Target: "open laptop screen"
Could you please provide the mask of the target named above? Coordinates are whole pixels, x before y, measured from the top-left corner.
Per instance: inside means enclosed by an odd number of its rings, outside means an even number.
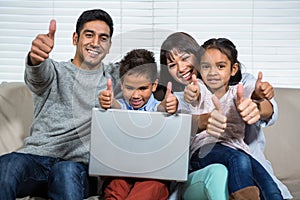
[[[191,115],[185,114],[180,114],[170,115],[166,113],[157,112],[133,111],[114,109],[103,110],[94,108],[92,112],[92,124],[91,135],[90,156],[89,171],[90,175],[110,176],[131,177],[148,178],[183,181],[187,180],[189,153],[189,148],[191,128]]]

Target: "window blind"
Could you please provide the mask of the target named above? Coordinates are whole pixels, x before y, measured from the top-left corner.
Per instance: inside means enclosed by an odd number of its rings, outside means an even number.
[[[85,9],[100,8],[106,10],[113,18],[115,25],[115,31],[112,39],[113,43],[110,53],[103,62],[114,62],[120,59],[125,53],[134,48],[145,48],[154,51],[158,62],[160,45],[169,34],[175,31],[184,31],[192,35],[201,44],[206,40],[213,37],[227,37],[235,43],[239,52],[239,61],[244,64],[243,71],[252,73],[256,76],[259,70],[264,73],[264,80],[267,80],[277,87],[300,88],[300,0],[294,0],[187,0],[183,1],[175,0],[90,0],[86,1],[76,0],[47,0],[43,1],[31,0],[0,0],[0,82],[7,81],[23,81],[25,57],[30,49],[32,40],[40,33],[47,33],[50,19],[57,19],[57,30],[55,36],[55,45],[50,57],[59,61],[71,59],[74,55],[76,49],[72,44],[72,35],[75,29],[76,20]]]

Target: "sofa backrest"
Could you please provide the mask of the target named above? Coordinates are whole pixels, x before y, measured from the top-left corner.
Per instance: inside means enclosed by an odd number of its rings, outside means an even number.
[[[298,102],[300,98],[300,89],[283,89],[275,88],[275,96],[279,109],[279,117],[277,122],[272,126],[264,129],[266,140],[266,148],[265,152],[267,159],[271,161],[273,167],[276,175],[281,181],[288,186],[294,197],[300,199],[300,147],[299,143],[300,139],[300,129],[297,125],[300,112],[300,106]],[[17,83],[4,83],[0,84],[0,155],[10,152],[19,148],[23,145],[24,138],[28,136],[33,114],[33,108],[32,95],[24,83],[19,82]]]
[[[296,200],[300,198],[300,130],[300,126],[298,128],[298,124],[300,125],[300,106],[299,102],[300,96],[300,89],[275,88],[275,98],[278,105],[279,114],[277,122],[274,125],[264,129],[266,140],[266,146],[265,153],[268,160],[272,163],[274,171],[276,175],[289,189],[292,193]]]
[[[0,155],[5,153],[10,152],[19,148],[23,145],[23,139],[29,135],[29,128],[31,124],[33,115],[33,103],[31,94],[23,82],[16,82],[14,83],[4,83],[0,84]]]

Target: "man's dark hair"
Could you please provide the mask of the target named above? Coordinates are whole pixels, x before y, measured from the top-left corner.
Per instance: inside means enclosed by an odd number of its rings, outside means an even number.
[[[78,36],[80,35],[80,31],[82,30],[85,23],[92,21],[99,20],[103,21],[109,26],[110,30],[110,37],[112,37],[113,33],[113,21],[111,17],[108,13],[103,10],[99,9],[95,9],[91,10],[88,10],[83,12],[80,16],[77,21],[76,28],[76,32],[78,35]]]

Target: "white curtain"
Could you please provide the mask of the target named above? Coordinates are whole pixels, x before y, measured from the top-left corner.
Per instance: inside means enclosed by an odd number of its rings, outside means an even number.
[[[239,52],[239,59],[244,65],[243,71],[252,73],[256,76],[258,71],[262,71],[264,75],[264,80],[267,80],[277,87],[300,88],[300,0],[231,0],[227,1],[221,0],[99,0],[46,0],[42,1],[36,0],[0,0],[0,82],[7,81],[23,81],[24,63],[32,41],[40,33],[47,33],[50,19],[54,18],[57,22],[57,31],[55,37],[55,46],[52,52],[51,57],[57,60],[67,60],[73,58],[75,49],[72,44],[72,35],[75,29],[76,20],[83,11],[87,9],[100,8],[105,10],[113,17],[115,31],[112,39],[113,43],[110,54],[106,57],[105,62],[113,62],[118,60],[128,51],[134,48],[146,48],[155,52],[158,63],[159,49],[162,42],[169,34],[175,31],[184,31],[195,37],[200,44],[212,37],[227,37],[235,43]]]

